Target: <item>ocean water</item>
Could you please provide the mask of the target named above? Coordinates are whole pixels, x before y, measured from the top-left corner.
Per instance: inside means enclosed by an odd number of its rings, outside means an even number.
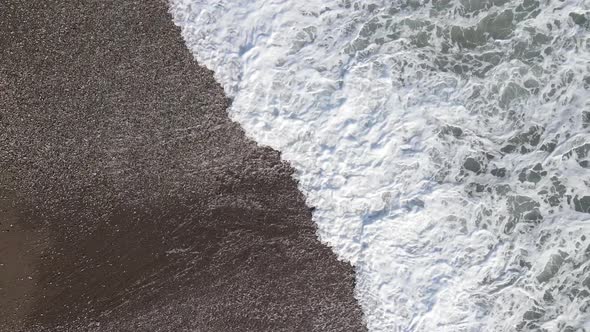
[[[590,331],[590,0],[417,0],[397,1],[309,0],[171,0],[171,12],[187,44],[199,62],[213,70],[229,96],[234,99],[230,114],[256,142],[276,148],[294,166],[300,187],[314,211],[319,237],[342,259],[353,263],[357,273],[357,295],[370,331]]]

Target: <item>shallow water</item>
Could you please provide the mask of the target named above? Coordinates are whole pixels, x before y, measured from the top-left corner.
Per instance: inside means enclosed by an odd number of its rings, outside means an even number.
[[[522,0],[356,1],[172,0],[171,10],[186,42],[200,63],[214,70],[220,83],[234,100],[230,114],[256,142],[276,148],[297,170],[296,178],[314,212],[320,239],[331,246],[340,258],[354,263],[357,271],[357,293],[371,331],[577,331],[590,328],[590,92],[590,2],[581,0],[550,1]]]

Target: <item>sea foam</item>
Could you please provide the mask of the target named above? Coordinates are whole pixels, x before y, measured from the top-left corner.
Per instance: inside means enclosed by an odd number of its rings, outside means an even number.
[[[590,327],[590,2],[582,0],[446,0],[370,1],[335,0],[313,1],[277,0],[171,0],[171,11],[197,61],[215,71],[216,77],[234,101],[229,112],[232,119],[240,123],[252,139],[276,149],[294,166],[300,187],[314,211],[319,237],[341,258],[355,265],[357,273],[357,296],[363,308],[368,327],[373,331],[579,331]]]

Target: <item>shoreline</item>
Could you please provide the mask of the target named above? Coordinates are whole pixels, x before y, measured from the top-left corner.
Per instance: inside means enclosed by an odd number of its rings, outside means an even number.
[[[122,1],[65,3],[51,0],[40,4],[17,0],[0,25],[2,43],[9,46],[0,51],[0,85],[6,88],[0,95],[0,127],[0,170],[11,177],[3,178],[1,186],[14,191],[10,199],[15,206],[1,211],[3,222],[16,210],[19,222],[40,237],[10,245],[5,257],[34,249],[19,273],[31,275],[35,287],[14,288],[10,298],[0,293],[0,308],[24,304],[30,309],[17,311],[13,320],[3,316],[0,327],[21,325],[24,331],[144,331],[195,330],[218,331],[302,330],[317,331],[364,331],[362,312],[354,296],[354,268],[338,260],[333,252],[318,241],[309,209],[292,176],[293,169],[280,159],[279,153],[247,139],[242,129],[228,118],[229,101],[210,70],[197,66],[172,20],[165,2],[155,0],[142,2]],[[23,232],[18,238],[25,239],[31,234]]]

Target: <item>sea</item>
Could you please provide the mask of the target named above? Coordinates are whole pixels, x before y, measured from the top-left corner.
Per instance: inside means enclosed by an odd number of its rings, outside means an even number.
[[[296,169],[295,177],[311,208],[320,240],[356,269],[356,295],[370,331],[590,331],[590,0],[306,0],[171,0],[170,11],[187,45],[199,63],[210,68],[233,102],[228,113],[256,143],[274,148]]]

